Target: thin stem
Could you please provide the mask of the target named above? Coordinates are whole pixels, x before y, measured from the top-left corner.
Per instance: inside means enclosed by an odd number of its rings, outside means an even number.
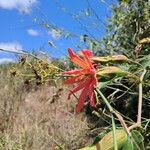
[[[103,94],[99,89],[96,89],[97,91],[100,95],[104,101],[107,106],[109,110],[112,114],[111,113],[112,120],[112,124],[113,134],[113,138],[114,150],[118,150],[117,142],[116,135],[116,131],[115,122],[113,114],[114,110],[113,109]]]
[[[139,95],[139,93],[135,92],[124,91],[113,87],[107,86],[106,87],[113,90],[118,90],[120,92],[124,92],[122,93],[127,92],[128,94],[135,95]],[[145,96],[143,96],[143,98],[149,101],[150,101],[150,99]]]
[[[7,52],[7,53],[11,53],[19,55],[30,55],[28,53],[23,51],[24,50],[13,51],[15,50],[8,50],[0,48],[0,51]]]
[[[145,75],[147,70],[145,68],[144,71],[141,76],[140,78],[139,89],[139,100],[138,107],[138,111],[137,124],[138,122],[141,126],[141,121],[142,107],[142,97],[143,91],[142,84],[144,76]]]
[[[146,130],[150,122],[150,120],[149,118],[144,128]]]
[[[122,125],[122,121],[123,121],[125,122],[123,123],[133,124],[133,122],[129,121],[128,120],[124,121],[123,117],[122,117],[123,115],[118,113],[116,111],[114,112],[117,117],[117,118],[114,119],[118,121],[119,121],[123,127],[125,126]],[[111,116],[103,111],[103,113],[106,117],[111,118]],[[120,115],[122,118],[121,120],[119,116]],[[118,115],[116,114],[120,114]],[[127,119],[128,119],[128,118],[127,117]],[[122,116],[121,116],[121,115],[122,115]]]
[[[140,78],[139,89],[139,94],[138,107],[138,111],[137,122],[131,126],[130,125],[129,130],[133,129],[134,128],[140,127],[141,125],[141,121],[142,107],[143,92],[142,84],[144,77],[147,71],[145,68]]]
[[[114,150],[118,150],[117,140],[116,135],[116,129],[115,122],[113,114],[111,115],[112,119],[112,124],[113,134],[113,138]]]
[[[138,65],[144,69],[144,68],[139,62],[135,61],[134,61],[130,59],[129,62],[133,63],[137,65]]]
[[[124,129],[129,136],[131,136],[131,133],[130,133],[128,128],[123,118],[119,113],[115,111],[116,112],[114,112],[121,124]]]
[[[96,90],[100,95],[104,101],[107,106],[109,110],[112,114],[113,115],[114,113],[120,122],[125,131],[129,136],[130,134],[129,130],[124,120],[120,114],[113,109],[111,105],[110,105],[108,101],[100,90],[97,88]]]
[[[0,47],[0,51],[8,52],[9,53],[13,53],[19,55],[27,55],[32,57],[43,62],[44,61],[33,54],[20,50],[21,51],[15,51],[2,49]],[[55,66],[56,65],[51,64],[53,67],[59,70],[64,71],[64,70],[60,68]]]
[[[105,86],[108,88],[114,90],[118,90],[119,92],[123,92],[124,93],[126,91],[122,90],[109,86]],[[128,93],[133,95],[137,95],[139,93],[133,92],[129,92],[128,90]]]
[[[108,108],[111,113],[113,113],[113,111],[114,111],[112,107],[109,103],[108,101],[100,90],[97,88],[96,90],[100,95],[104,101]]]
[[[54,143],[58,146],[60,150],[66,150],[61,146],[60,142],[59,144],[54,138],[52,139]]]

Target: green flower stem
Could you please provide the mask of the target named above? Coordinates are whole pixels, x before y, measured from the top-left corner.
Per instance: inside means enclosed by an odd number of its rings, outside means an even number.
[[[118,150],[117,142],[116,135],[116,129],[114,117],[113,115],[114,111],[112,107],[111,106],[108,101],[100,90],[98,88],[95,90],[99,93],[97,94],[101,94],[100,95],[104,101],[107,106],[109,110],[112,114],[111,116],[112,118],[112,122],[113,136],[114,150]]]
[[[111,115],[112,119],[112,124],[113,134],[113,138],[114,150],[118,150],[118,148],[116,136],[116,129],[115,122],[113,114]]]
[[[98,93],[99,95],[100,93],[100,95],[104,101],[108,108],[111,113],[115,112],[114,111],[112,107],[108,101],[103,94],[97,87],[96,90]]]

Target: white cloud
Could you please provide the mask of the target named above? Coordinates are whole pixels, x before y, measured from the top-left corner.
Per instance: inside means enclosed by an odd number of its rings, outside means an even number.
[[[32,29],[28,29],[27,31],[29,35],[34,36],[38,36],[39,34],[37,30]]]
[[[38,2],[36,1],[38,0],[0,0],[0,8],[6,9],[10,10],[15,9],[19,10],[20,12],[29,13],[31,11],[31,7]]]
[[[8,63],[13,62],[15,62],[13,59],[9,58],[0,58],[0,64]]]
[[[1,42],[0,45],[0,49],[9,50],[9,51],[13,51],[17,52],[22,50],[23,49],[21,44],[17,42]]]

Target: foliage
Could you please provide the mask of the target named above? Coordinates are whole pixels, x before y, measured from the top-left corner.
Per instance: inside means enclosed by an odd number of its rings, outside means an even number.
[[[122,53],[126,55],[131,58],[135,58],[135,53],[138,53],[135,48],[139,43],[140,40],[144,38],[150,37],[150,25],[149,27],[150,21],[150,4],[148,0],[131,0],[123,1],[125,0],[120,0],[119,3],[112,8],[112,17],[108,20],[108,24],[106,28],[107,34],[108,35],[103,38],[103,42],[104,50],[109,51],[110,54],[118,53]],[[141,49],[142,54],[146,54],[145,46]]]

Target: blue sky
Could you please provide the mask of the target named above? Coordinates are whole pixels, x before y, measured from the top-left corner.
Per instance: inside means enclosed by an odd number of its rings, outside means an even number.
[[[0,48],[12,50],[17,51],[23,50],[30,51],[42,51],[47,53],[51,57],[58,57],[63,56],[66,52],[66,48],[71,47],[76,48],[76,46],[79,42],[80,36],[86,34],[93,37],[97,39],[101,39],[105,33],[106,19],[111,16],[110,9],[111,4],[116,2],[116,0],[55,0],[0,0],[0,21],[1,19],[0,30],[1,35],[0,38]],[[0,52],[0,63],[7,60],[10,61],[16,57],[11,54],[4,52]],[[48,40],[57,47],[55,48],[48,44]],[[68,40],[63,37],[66,36],[69,35]]]

